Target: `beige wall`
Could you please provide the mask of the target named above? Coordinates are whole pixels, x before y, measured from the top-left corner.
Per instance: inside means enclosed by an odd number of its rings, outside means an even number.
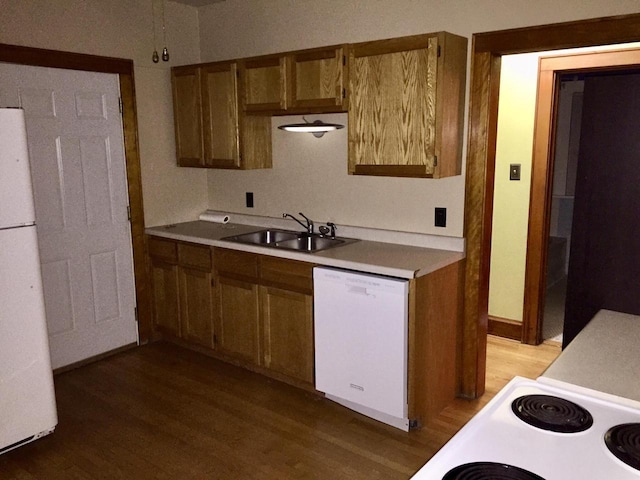
[[[489,315],[514,320],[522,321],[523,309],[525,265],[531,176],[531,159],[533,144],[533,133],[537,86],[538,54],[509,55],[502,58],[500,85],[500,97],[498,115],[498,130],[496,150],[495,184],[489,294]],[[512,163],[521,165],[521,181],[509,181],[509,170]]]
[[[354,42],[445,30],[471,38],[473,33],[540,24],[636,12],[640,11],[637,0],[598,1],[568,0],[561,2],[546,0],[531,1],[525,0],[423,0],[227,0],[199,9],[202,61],[212,61],[348,42]],[[354,178],[347,175],[346,131],[314,141],[274,135],[274,165],[279,168],[296,165],[295,175],[280,175],[277,171],[247,172],[209,171],[209,207],[239,212],[279,216],[282,211],[303,211],[321,220],[330,218],[339,223],[462,237],[464,189],[464,176],[441,180],[417,179],[380,179]],[[447,229],[433,227],[433,207],[448,207]],[[244,205],[244,191],[255,191],[257,208],[247,209]],[[299,185],[307,185],[305,195],[301,195]]]
[[[445,30],[472,38],[472,33],[539,24],[637,12],[640,8],[637,0],[590,1],[466,0],[230,0],[197,9],[166,1],[167,36],[171,57],[169,64],[153,64],[150,59],[153,48],[151,13],[151,0],[0,0],[0,42],[5,43],[133,59],[135,65],[145,216],[148,225],[191,220],[206,207],[277,216],[283,211],[305,210],[318,219],[330,218],[336,222],[411,231],[462,236],[464,189],[463,176],[443,180],[355,178],[346,175],[346,131],[321,139],[274,135],[274,172],[252,172],[207,171],[176,167],[168,67],[172,65],[217,60],[346,42],[352,42]],[[448,207],[448,225],[446,229],[433,227],[433,207]],[[248,211],[244,206],[244,191],[255,191],[257,208]],[[295,178],[281,171],[296,165]],[[307,186],[303,196],[298,186],[291,188],[292,183]]]
[[[151,5],[151,0],[0,0],[0,42],[10,44],[123,58],[134,59],[145,214],[146,225],[167,223],[193,217],[207,205],[206,174],[192,169],[181,169],[175,166],[175,155],[169,69],[171,65],[199,62],[198,14],[196,9],[171,2],[166,3],[167,40],[172,61],[166,63],[152,64],[151,55],[154,47]],[[158,23],[158,48],[162,49],[161,23]],[[156,13],[160,21],[160,3]]]

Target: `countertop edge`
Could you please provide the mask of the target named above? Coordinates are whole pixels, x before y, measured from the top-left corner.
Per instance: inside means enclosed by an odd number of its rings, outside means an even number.
[[[448,254],[426,265],[418,266],[414,269],[400,268],[378,265],[345,259],[339,259],[323,256],[324,251],[313,253],[305,253],[288,250],[280,250],[273,248],[255,245],[243,244],[226,240],[181,234],[167,230],[163,230],[163,226],[145,228],[145,233],[148,235],[175,240],[236,250],[307,262],[325,266],[361,271],[369,273],[401,278],[410,279],[421,277],[464,259],[465,253],[450,250],[426,249],[424,250],[436,250]],[[241,225],[251,231],[261,228],[249,225]],[[395,247],[404,246],[399,244],[388,244]],[[359,240],[365,243],[370,242],[366,240]]]

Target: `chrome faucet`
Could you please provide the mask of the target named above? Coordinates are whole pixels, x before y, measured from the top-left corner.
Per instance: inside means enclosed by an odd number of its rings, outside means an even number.
[[[286,218],[288,217],[294,220],[304,228],[309,234],[313,234],[314,232],[314,223],[307,217],[301,212],[299,212],[299,215],[303,217],[306,221],[306,225],[299,220],[294,216],[288,213],[283,213],[281,217]]]

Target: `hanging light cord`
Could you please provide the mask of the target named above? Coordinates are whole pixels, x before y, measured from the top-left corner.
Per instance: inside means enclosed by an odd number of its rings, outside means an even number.
[[[162,53],[162,60],[166,62],[167,61],[169,61],[169,55],[167,47],[166,39],[165,8],[165,0],[162,0],[162,21],[163,37],[164,47]]]
[[[159,62],[159,56],[157,50],[157,42],[156,27],[155,4],[155,0],[151,0],[152,5],[152,9],[153,31],[153,42],[154,48],[152,56],[152,60],[155,64]]]

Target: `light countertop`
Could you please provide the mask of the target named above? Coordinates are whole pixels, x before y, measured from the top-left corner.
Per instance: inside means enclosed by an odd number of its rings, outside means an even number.
[[[309,262],[321,265],[362,271],[370,273],[410,279],[428,274],[463,259],[465,253],[454,251],[362,240],[346,245],[314,253],[306,253],[261,246],[243,244],[224,240],[223,238],[264,229],[264,227],[231,223],[223,224],[201,221],[194,221],[166,226],[152,227],[145,230],[147,234],[171,239],[214,246]]]
[[[630,399],[640,402],[640,316],[604,310],[600,310],[543,374],[539,380],[552,379]]]

